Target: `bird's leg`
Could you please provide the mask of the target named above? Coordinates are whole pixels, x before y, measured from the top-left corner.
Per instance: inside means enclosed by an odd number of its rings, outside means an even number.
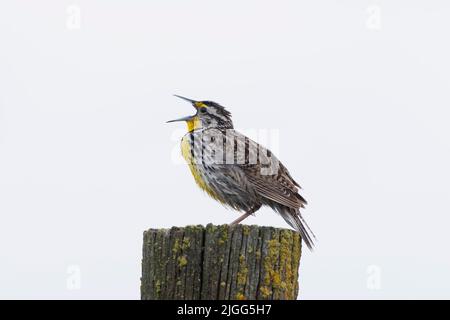
[[[252,214],[247,212],[245,213],[238,218],[229,224],[231,225],[231,226],[239,224],[241,222],[249,216]]]
[[[248,211],[232,222],[230,224],[231,226],[236,225],[238,224],[251,215],[257,211],[261,206],[262,205],[256,205]]]

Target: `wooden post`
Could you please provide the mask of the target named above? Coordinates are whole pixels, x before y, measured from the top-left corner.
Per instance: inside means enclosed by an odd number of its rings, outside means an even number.
[[[301,253],[301,240],[299,234],[290,230],[265,227],[241,225],[233,226],[225,225],[215,226],[209,223],[206,227],[200,226],[174,227],[170,229],[151,229],[144,232],[141,287],[141,299],[179,299],[210,300],[220,299],[225,300],[262,299],[273,300],[284,299],[289,300],[298,298],[298,271]]]

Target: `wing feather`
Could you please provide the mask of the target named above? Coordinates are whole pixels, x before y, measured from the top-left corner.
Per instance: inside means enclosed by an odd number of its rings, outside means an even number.
[[[307,201],[302,196],[298,194],[299,185],[294,180],[286,168],[277,158],[273,153],[259,144],[234,130],[230,140],[229,132],[227,135],[227,143],[233,143],[235,152],[241,153],[234,157],[239,166],[244,172],[246,177],[257,193],[261,196],[293,209],[303,208]]]

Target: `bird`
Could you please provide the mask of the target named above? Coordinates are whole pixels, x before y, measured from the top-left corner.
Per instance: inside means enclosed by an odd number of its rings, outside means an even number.
[[[315,236],[300,213],[300,209],[304,208],[307,202],[298,192],[301,187],[292,177],[288,170],[271,151],[234,129],[231,113],[224,106],[212,101],[198,101],[178,95],[173,95],[190,103],[195,108],[196,114],[169,121],[167,123],[183,121],[187,123],[187,133],[181,138],[181,154],[186,161],[197,185],[211,197],[227,207],[244,213],[230,224],[237,225],[251,215],[255,214],[262,206],[268,206],[278,213],[294,230],[300,234],[301,238],[310,250],[314,248]]]

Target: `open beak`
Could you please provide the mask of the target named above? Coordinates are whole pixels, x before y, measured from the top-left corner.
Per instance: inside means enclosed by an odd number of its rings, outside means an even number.
[[[174,96],[189,102],[195,107],[195,104],[197,101],[181,96],[177,95],[174,95]]]
[[[195,115],[191,115],[193,116],[188,116],[177,119],[172,120],[165,122],[168,123],[182,121],[188,121],[195,117]],[[190,102],[196,110],[197,109],[199,108],[197,107],[196,104],[197,101],[181,96],[177,95],[173,95],[175,96],[186,101]]]
[[[187,121],[191,120],[194,116],[185,116],[187,117],[183,117],[178,119],[170,120],[165,123],[168,123],[182,121]]]

